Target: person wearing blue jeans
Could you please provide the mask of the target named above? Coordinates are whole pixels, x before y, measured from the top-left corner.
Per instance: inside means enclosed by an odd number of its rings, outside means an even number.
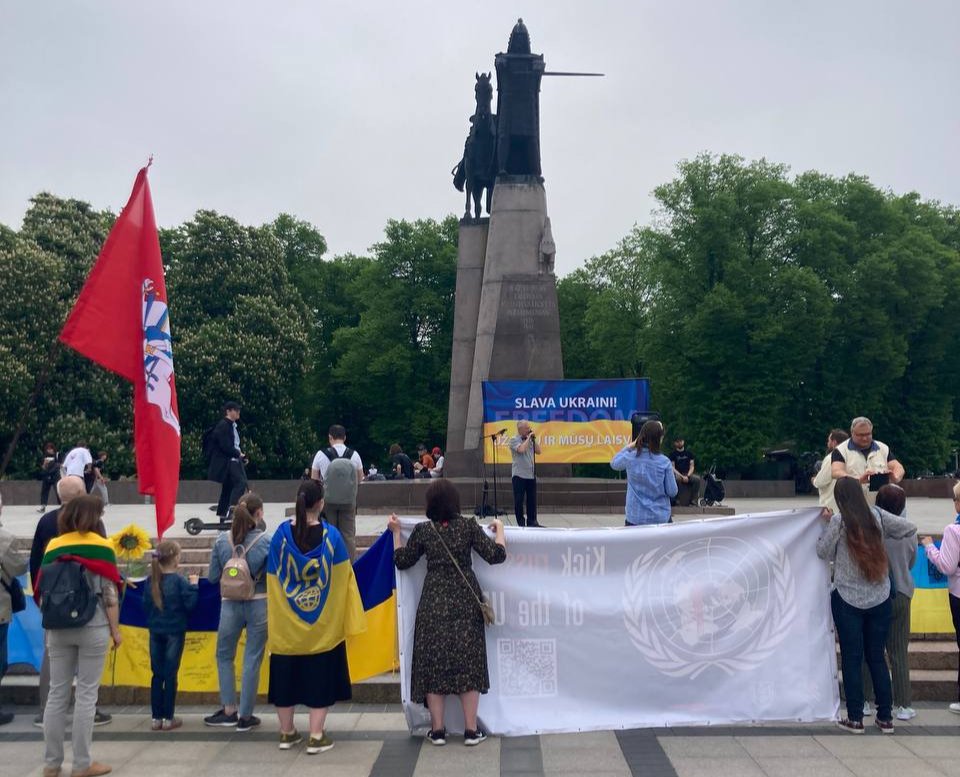
[[[8,667],[8,652],[7,641],[9,626],[13,616],[11,596],[8,592],[7,586],[11,586],[14,578],[25,573],[27,569],[27,560],[14,549],[14,534],[0,527],[0,587],[0,682],[2,682]],[[13,721],[14,714],[0,711],[0,725],[4,725]],[[0,498],[0,512],[2,512],[2,498]]]
[[[254,584],[252,598],[247,600],[222,599],[217,641],[217,660],[221,706],[217,712],[203,719],[207,726],[233,727],[242,732],[259,726],[261,722],[253,713],[258,690],[260,671],[267,638],[267,601],[265,568],[271,537],[257,527],[263,519],[263,502],[256,494],[248,493],[240,499],[234,511],[231,529],[219,535],[212,551],[207,578],[212,584],[220,581],[226,564],[238,551],[245,559]],[[240,636],[245,628],[246,634],[239,705],[237,701],[235,659]]]
[[[891,680],[884,658],[884,649],[892,612],[890,567],[884,540],[916,537],[916,527],[905,519],[868,504],[857,478],[844,476],[837,479],[833,494],[840,514],[834,514],[826,507],[821,514],[825,524],[816,546],[817,556],[833,564],[833,590],[831,594],[831,606],[840,648],[847,716],[837,722],[840,728],[855,735],[864,733],[864,693],[861,664],[865,659],[872,678],[878,707],[874,725],[884,734],[894,733]]]
[[[865,700],[862,667],[864,660],[868,668],[877,700],[877,719],[881,721],[892,720],[892,686],[884,655],[886,640],[892,615],[892,606],[890,597],[870,609],[861,609],[846,603],[836,589],[831,595],[831,608],[840,646],[844,691],[849,720],[862,720]]]
[[[185,633],[158,633],[151,631],[149,638],[149,647],[152,672],[151,691],[152,720],[162,722],[159,728],[163,728],[163,721],[168,721],[166,728],[173,728],[175,702],[177,690],[177,678],[185,642]]]

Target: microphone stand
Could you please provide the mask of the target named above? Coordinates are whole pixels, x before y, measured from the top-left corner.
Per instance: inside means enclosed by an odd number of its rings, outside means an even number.
[[[493,452],[493,480],[494,482],[493,491],[494,514],[497,518],[501,513],[498,507],[498,465],[497,434],[493,434],[491,437]]]
[[[534,484],[534,504],[538,514],[539,503],[539,489],[537,488],[536,471],[536,452],[537,440],[535,436],[535,433],[531,432],[532,440],[531,438],[532,465]],[[530,518],[528,514],[527,519],[528,526]],[[537,523],[539,523],[539,517],[537,517]]]

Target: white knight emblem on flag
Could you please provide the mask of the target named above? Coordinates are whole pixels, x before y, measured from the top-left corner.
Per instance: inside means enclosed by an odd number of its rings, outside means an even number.
[[[170,327],[167,304],[158,297],[152,279],[145,279],[143,284],[142,305],[143,353],[147,401],[159,408],[163,421],[180,433],[179,421],[172,407],[171,383],[174,373]]]

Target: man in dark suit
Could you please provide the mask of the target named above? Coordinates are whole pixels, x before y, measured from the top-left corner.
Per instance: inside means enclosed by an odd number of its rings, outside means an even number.
[[[216,513],[223,522],[226,518],[230,509],[247,490],[247,480],[244,465],[245,458],[240,447],[240,441],[236,423],[240,416],[240,404],[230,401],[225,403],[223,408],[225,416],[216,424],[211,433],[208,479],[222,484],[220,496]]]

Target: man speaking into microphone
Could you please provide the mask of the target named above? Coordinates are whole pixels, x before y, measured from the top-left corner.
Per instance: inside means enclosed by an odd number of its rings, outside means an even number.
[[[510,438],[508,444],[512,458],[512,467],[511,471],[516,522],[518,526],[539,527],[536,511],[536,495],[535,456],[541,454],[541,448],[528,421],[522,420],[517,423],[518,434]],[[526,503],[526,521],[524,517],[524,499]]]

